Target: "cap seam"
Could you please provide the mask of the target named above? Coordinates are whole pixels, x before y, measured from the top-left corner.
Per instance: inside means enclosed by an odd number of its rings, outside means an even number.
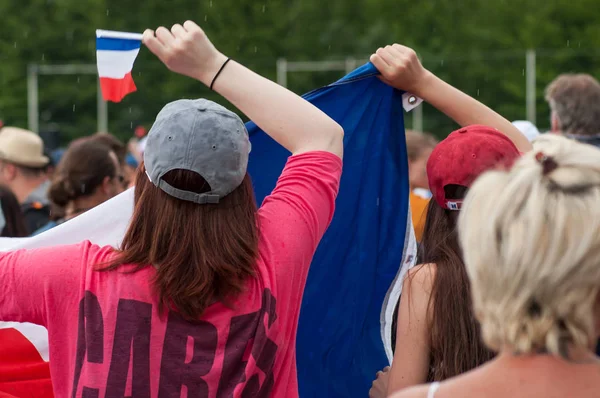
[[[188,139],[186,151],[184,159],[185,164],[187,165],[188,169],[191,169],[191,162],[190,155],[192,144],[195,134],[195,127],[197,123],[198,119],[198,114],[194,114],[194,119],[191,127],[190,132]]]

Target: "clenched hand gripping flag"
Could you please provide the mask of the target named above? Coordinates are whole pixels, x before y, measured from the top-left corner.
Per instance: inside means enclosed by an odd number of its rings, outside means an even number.
[[[402,107],[413,105],[408,96],[384,84],[376,77],[377,71],[368,63],[336,83],[309,93],[305,97],[344,127],[344,169],[334,218],[318,249],[311,266],[303,299],[297,342],[297,359],[300,397],[366,398],[375,373],[391,362],[391,328],[393,312],[399,297],[403,273],[414,263],[415,244],[409,212],[409,189]],[[7,250],[77,243],[85,239],[101,245],[120,245],[133,209],[133,190],[129,191],[72,220],[33,238],[0,240],[0,250]],[[248,128],[252,145],[249,168],[259,202],[271,192],[289,154],[250,121]]]
[[[127,94],[137,91],[131,74],[135,60],[140,50],[142,35],[136,33],[118,32],[102,30],[97,30],[96,35],[97,65],[101,89],[104,100],[115,102],[120,102]]]

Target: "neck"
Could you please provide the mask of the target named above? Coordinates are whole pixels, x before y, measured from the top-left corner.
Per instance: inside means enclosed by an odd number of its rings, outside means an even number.
[[[10,187],[20,203],[23,204],[27,199],[40,185],[46,181],[46,176],[41,176],[36,178],[26,179],[22,178],[14,181]]]
[[[65,215],[65,219],[67,220],[71,219],[104,202],[103,194],[97,192],[89,196],[77,199],[69,203],[66,208]]]
[[[550,354],[535,353],[523,355],[517,355],[508,350],[502,350],[497,357],[496,361],[503,363],[508,364],[517,368],[521,366],[529,367],[534,362],[536,367],[553,366],[600,364],[599,363],[598,359],[590,349],[579,347],[570,347],[568,350],[568,359],[566,359]]]

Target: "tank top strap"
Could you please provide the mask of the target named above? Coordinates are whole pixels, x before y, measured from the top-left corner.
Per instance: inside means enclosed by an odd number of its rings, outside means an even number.
[[[429,385],[429,389],[428,391],[427,398],[434,398],[435,396],[435,394],[438,390],[440,386],[440,383],[438,382],[434,382]]]

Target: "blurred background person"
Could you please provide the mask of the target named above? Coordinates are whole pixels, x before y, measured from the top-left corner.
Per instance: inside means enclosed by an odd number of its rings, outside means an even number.
[[[431,197],[427,175],[427,162],[430,155],[437,143],[436,139],[428,133],[424,133],[410,130],[405,131],[409,171],[410,199],[410,204],[413,226],[417,242],[421,241],[423,230],[425,223],[427,206]]]
[[[61,208],[64,215],[61,219],[50,221],[44,226],[35,232],[36,235],[46,231],[66,221],[75,217],[117,195],[123,191],[123,178],[120,165],[114,152],[107,146],[95,140],[85,140],[73,143],[65,153],[57,169],[48,194],[52,203]]]
[[[600,390],[600,362],[592,351],[600,332],[600,269],[598,259],[600,252],[600,151],[593,147],[548,134],[534,142],[534,150],[525,156],[510,170],[489,171],[476,181],[467,196],[459,221],[459,234],[471,287],[475,315],[481,324],[482,336],[488,348],[499,353],[495,359],[473,371],[445,382],[407,390],[393,398],[495,397],[547,397],[597,397]]]
[[[116,157],[119,164],[121,170],[123,171],[127,164],[127,158],[128,152],[127,148],[123,142],[113,135],[108,133],[99,132],[89,137],[90,140],[98,142],[103,144],[107,146],[112,150]],[[126,178],[127,176],[123,174],[124,179],[123,184],[123,188],[126,189],[129,184],[129,179]]]
[[[562,74],[547,86],[545,97],[551,109],[551,132],[561,134],[569,138],[585,143],[600,147],[600,83],[593,76],[586,74]]]
[[[137,160],[136,160],[135,156],[130,153],[128,153],[125,164],[123,170],[124,177],[127,184],[127,188],[131,188],[135,185],[135,181],[136,171],[139,165]]]
[[[29,235],[19,203],[16,197],[10,189],[0,184],[0,206],[1,210],[0,219],[0,237],[25,237]]]
[[[50,183],[47,176],[47,167],[50,159],[44,155],[44,145],[42,139],[33,132],[13,127],[5,127],[0,130],[0,184],[4,184],[13,192],[20,204],[24,215],[27,229],[30,234],[47,223],[50,215],[50,208],[47,193]]]

